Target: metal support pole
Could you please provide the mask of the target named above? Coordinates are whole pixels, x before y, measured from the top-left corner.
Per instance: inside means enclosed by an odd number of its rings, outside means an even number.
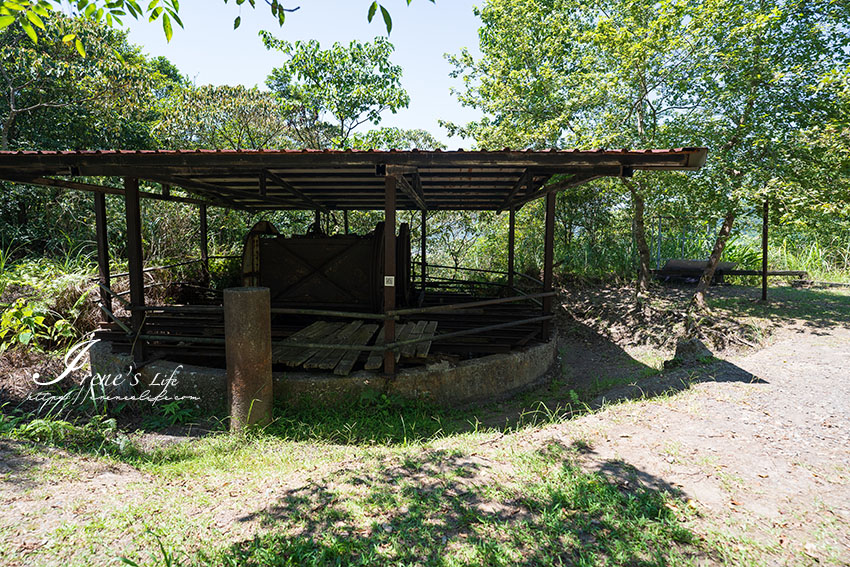
[[[395,309],[396,287],[395,283],[396,269],[396,237],[395,233],[396,217],[396,178],[392,176],[385,176],[385,209],[384,242],[385,253],[384,258],[384,313]],[[395,375],[395,354],[391,351],[384,351],[384,374],[389,375]],[[385,345],[395,341],[395,320],[389,317],[385,322]]]
[[[508,245],[508,265],[507,269],[508,275],[508,285],[512,290],[514,287],[515,257],[515,210],[512,206],[509,211],[509,222]]]
[[[762,292],[761,301],[767,301],[768,269],[768,233],[769,211],[769,202],[766,198],[763,205],[762,247]]]
[[[106,207],[105,197],[104,193],[96,192],[94,196],[95,213],[97,256],[99,277],[99,283],[107,288],[110,286],[110,273],[108,241]],[[101,304],[111,312],[112,310],[112,299],[109,293],[105,290],[101,288],[100,292],[101,300]]]
[[[546,210],[545,225],[543,291],[545,293],[552,291],[553,269],[554,237],[554,225],[556,192],[547,193],[546,200]],[[543,315],[546,316],[550,315],[552,311],[552,296],[543,297]],[[551,320],[546,320],[542,322],[542,329],[543,339],[548,341],[550,337],[551,325]]]
[[[230,413],[230,430],[235,431],[251,425],[265,425],[271,422],[273,401],[270,308],[270,290],[264,287],[241,287],[225,289],[223,295],[228,406]]]
[[[424,292],[426,285],[426,280],[427,266],[426,259],[427,237],[427,211],[423,210],[421,213],[421,284],[423,292]]]
[[[202,275],[204,286],[208,286],[210,279],[209,264],[208,239],[207,205],[203,204],[199,206],[200,243],[200,251],[202,270]]]
[[[321,212],[318,208],[317,210],[316,208],[314,216],[314,221],[315,229],[317,232],[321,232]]]
[[[660,270],[661,248],[662,226],[662,219],[659,215],[658,222],[657,243],[656,266],[656,270]]]
[[[137,178],[126,177],[124,181],[125,209],[127,229],[127,243],[128,273],[130,289],[131,317],[131,324],[134,335],[143,334],[144,312],[139,309],[145,305],[141,227],[139,192],[139,184]],[[144,339],[138,338],[135,343],[133,354],[134,361],[140,362],[146,357],[146,347]]]
[[[343,212],[344,226],[344,232],[345,234],[349,234],[349,219],[348,210],[344,210]]]

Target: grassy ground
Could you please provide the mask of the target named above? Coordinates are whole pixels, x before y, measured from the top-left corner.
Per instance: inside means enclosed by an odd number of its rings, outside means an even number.
[[[239,435],[186,426],[161,432],[131,432],[106,418],[76,425],[16,416],[6,407],[0,423],[0,565],[251,565],[681,565],[810,563],[804,551],[791,553],[750,535],[746,528],[704,507],[678,485],[646,464],[602,453],[606,438],[629,439],[634,416],[665,410],[664,418],[650,419],[660,440],[672,413],[685,413],[696,404],[697,384],[726,371],[723,359],[665,373],[661,362],[673,354],[669,341],[630,341],[601,332],[616,325],[599,306],[610,304],[617,292],[605,291],[594,302],[578,294],[572,308],[585,314],[561,329],[567,342],[562,350],[562,365],[546,387],[504,403],[450,410],[376,396],[338,408],[276,408],[276,422],[265,430]],[[786,289],[772,291],[773,302],[764,306],[752,301],[753,289],[713,299],[715,312],[729,314],[762,333],[764,342],[793,317],[803,329],[825,333],[839,321],[850,321],[850,297],[845,293]],[[643,451],[672,466],[685,462],[690,474],[710,474],[724,491],[734,492],[746,479],[712,454],[693,454],[675,435]],[[617,404],[591,411],[601,395],[621,387],[636,390]],[[823,533],[843,534],[844,524],[822,524]],[[679,301],[674,295],[656,298],[659,306]],[[660,384],[657,393],[647,389],[646,380]]]
[[[315,440],[287,440],[273,430],[242,437],[225,434],[124,456],[99,457],[95,465],[63,454],[59,459],[43,447],[17,443],[4,445],[10,463],[29,462],[27,474],[15,478],[21,489],[38,492],[43,483],[65,482],[68,499],[55,505],[71,507],[65,521],[46,525],[36,512],[25,526],[8,526],[5,542],[16,528],[42,540],[26,556],[0,555],[6,563],[47,564],[68,560],[76,564],[104,564],[121,556],[143,565],[167,565],[171,555],[182,564],[229,565],[426,564],[430,565],[683,564],[713,551],[686,526],[693,512],[669,493],[629,483],[612,482],[602,474],[585,472],[580,465],[583,442],[529,447],[501,432],[481,431],[443,436],[429,441],[338,444]],[[392,439],[395,420],[368,437]]]

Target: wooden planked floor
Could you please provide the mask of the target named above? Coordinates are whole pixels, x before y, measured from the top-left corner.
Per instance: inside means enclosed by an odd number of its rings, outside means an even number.
[[[272,362],[294,367],[302,366],[308,369],[333,370],[334,374],[346,376],[351,372],[364,350],[337,348],[303,347],[277,343],[272,350]],[[376,346],[384,344],[384,327],[376,334],[378,324],[365,324],[360,319],[348,323],[321,321],[317,321],[292,334],[286,339],[287,343],[323,344],[332,345],[358,345],[367,346],[373,338]],[[437,321],[415,321],[396,326],[396,340],[400,341],[433,337],[437,325]],[[427,358],[431,342],[427,342],[405,345],[396,351],[395,356],[397,362],[402,356],[406,358]],[[381,368],[384,354],[380,351],[371,351],[364,366],[366,370],[375,370]]]

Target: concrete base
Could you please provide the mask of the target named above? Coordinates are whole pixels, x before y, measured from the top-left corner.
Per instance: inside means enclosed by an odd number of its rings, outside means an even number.
[[[273,373],[275,401],[293,405],[310,402],[331,404],[355,400],[366,390],[375,390],[410,399],[421,399],[442,405],[461,405],[502,399],[539,384],[555,360],[557,339],[553,337],[549,342],[509,353],[497,354],[461,362],[454,365],[444,362],[423,367],[402,370],[391,380],[379,374],[366,371],[359,371],[344,377],[332,374],[298,371]],[[155,384],[161,384],[164,377],[173,377],[176,381],[167,388],[171,396],[197,396],[197,405],[209,409],[224,408],[227,379],[225,369],[202,367],[159,360],[145,366],[138,373],[140,383],[135,389],[142,392],[148,385],[153,395],[158,394]],[[112,352],[111,343],[101,341],[93,346],[90,351],[92,373],[103,374],[125,373],[131,362],[130,355]]]

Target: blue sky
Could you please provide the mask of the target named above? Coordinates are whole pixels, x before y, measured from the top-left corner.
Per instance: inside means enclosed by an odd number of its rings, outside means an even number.
[[[185,29],[176,28],[171,43],[166,43],[160,23],[129,21],[130,41],[143,47],[148,54],[166,56],[198,84],[239,84],[264,87],[264,82],[271,69],[281,63],[281,54],[264,48],[257,34],[262,28],[271,31],[278,37],[292,41],[316,39],[325,47],[335,42],[347,43],[354,39],[366,41],[387,33],[379,12],[370,25],[366,18],[369,0],[291,0],[286,3],[289,7],[300,6],[298,11],[288,14],[285,25],[279,28],[263,0],[257,0],[257,9],[216,0],[183,0],[180,13]],[[473,14],[473,6],[481,3],[470,0],[437,0],[436,5],[426,0],[413,0],[409,7],[404,0],[383,0],[394,20],[390,40],[397,48],[391,60],[404,68],[403,85],[411,97],[411,105],[395,114],[385,113],[380,125],[426,129],[453,149],[472,146],[470,141],[450,137],[438,124],[438,118],[462,123],[477,118],[478,112],[461,106],[450,92],[452,86],[460,87],[460,82],[449,77],[452,67],[444,58],[444,53],[459,53],[464,46],[477,55],[477,32],[480,20]],[[241,14],[241,26],[233,30],[233,19]]]

